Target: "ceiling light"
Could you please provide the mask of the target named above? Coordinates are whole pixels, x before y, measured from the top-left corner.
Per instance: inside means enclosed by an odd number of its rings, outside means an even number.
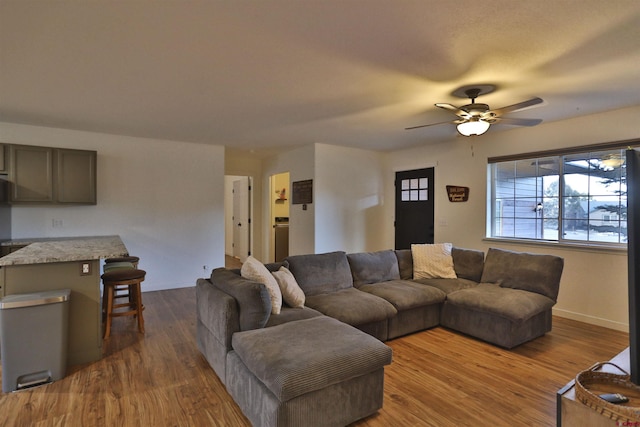
[[[475,117],[471,117],[468,121],[458,124],[457,127],[458,132],[464,136],[480,135],[486,132],[490,128],[490,123],[487,122]]]
[[[607,167],[613,169],[617,168],[623,165],[625,161],[624,161],[620,155],[611,154],[607,154],[609,155],[605,155],[601,160],[601,163]]]

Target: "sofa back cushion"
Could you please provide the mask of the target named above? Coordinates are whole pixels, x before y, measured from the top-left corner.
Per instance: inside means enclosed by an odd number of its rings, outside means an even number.
[[[411,280],[413,277],[413,261],[412,254],[410,249],[402,249],[400,250],[395,250],[396,257],[398,262],[400,276],[401,280]]]
[[[458,278],[468,279],[479,283],[482,276],[484,261],[484,252],[476,250],[453,247],[451,253],[453,259],[455,272]],[[401,250],[395,250],[399,268],[400,276],[401,280],[409,280],[413,279],[413,261],[411,249],[403,249]]]
[[[268,290],[264,284],[245,279],[238,274],[230,270],[223,268],[217,268],[212,271],[210,280],[213,285],[222,291],[233,297],[237,301],[239,312],[239,325],[241,330],[244,331],[263,328],[266,324],[272,311],[271,300]]]
[[[481,282],[488,283],[496,283],[503,287],[523,290],[545,295],[556,302],[564,263],[563,258],[551,255],[514,252],[490,247],[486,257]]]
[[[368,252],[349,254],[347,256],[353,279],[353,283],[356,288],[366,284],[370,284],[380,282],[400,279],[400,275],[397,258],[393,250],[384,250],[376,252]]]
[[[311,296],[326,293],[334,292],[341,289],[345,289],[353,287],[353,281],[346,253],[342,251],[330,252],[332,253],[300,255],[290,256],[285,259],[289,265],[289,269],[306,296]]]
[[[454,264],[454,269],[458,278],[468,279],[476,282],[480,282],[482,276],[484,264],[484,253],[483,251],[453,247],[451,253]]]

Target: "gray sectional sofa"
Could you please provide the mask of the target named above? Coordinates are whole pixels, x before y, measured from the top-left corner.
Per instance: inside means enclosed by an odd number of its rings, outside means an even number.
[[[265,285],[241,277],[239,270],[215,269],[209,279],[199,279],[196,286],[198,347],[248,419],[256,426],[342,426],[372,414],[382,407],[384,367],[391,363],[392,353],[384,341],[440,325],[506,348],[511,348],[551,331],[551,310],[556,301],[563,265],[562,257],[489,249],[485,260],[484,252],[454,247],[451,252],[456,278],[414,279],[412,250],[389,250],[370,253],[347,254],[343,252],[290,256],[282,263],[266,265],[272,272],[284,265],[290,270],[305,296],[304,308],[283,307],[279,315],[271,314],[271,300]]]

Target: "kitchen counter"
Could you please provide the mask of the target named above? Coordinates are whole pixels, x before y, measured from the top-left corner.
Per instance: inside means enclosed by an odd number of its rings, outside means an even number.
[[[19,245],[27,245],[27,246],[1,258],[0,259],[0,267],[6,266],[36,264],[79,261],[84,260],[98,260],[104,258],[127,256],[128,252],[119,236],[93,236],[89,237],[57,238],[33,239],[21,239],[1,242],[0,245],[6,246]]]
[[[101,259],[128,255],[128,251],[119,236],[94,236],[88,237],[32,239],[13,240],[0,243],[0,248],[25,246],[0,258],[0,297],[17,294],[24,294],[69,289],[71,293],[69,301],[69,322],[67,364],[72,365],[94,362],[102,358],[102,345],[101,274]]]

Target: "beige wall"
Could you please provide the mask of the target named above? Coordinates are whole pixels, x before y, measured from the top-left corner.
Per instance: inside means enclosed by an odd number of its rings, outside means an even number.
[[[384,228],[384,190],[382,170],[383,154],[373,151],[322,144],[316,144],[316,170],[314,186],[314,201],[316,206],[315,227],[316,242],[315,251],[319,253],[340,250],[348,252],[372,251],[390,248],[377,231]],[[393,204],[393,197],[389,201]]]
[[[386,159],[385,182],[385,192],[387,199],[393,195],[393,176],[395,171],[435,166],[435,241],[440,242],[451,242],[457,246],[486,250],[491,247],[558,255],[565,259],[565,265],[558,302],[554,312],[558,315],[621,330],[628,330],[627,260],[626,251],[617,251],[563,247],[555,245],[529,245],[485,240],[486,206],[486,174],[488,157],[604,142],[639,138],[637,119],[640,115],[640,106],[566,121],[546,123],[532,128],[520,128],[498,133],[489,132],[481,137],[473,138],[456,137],[447,143],[429,145],[427,140],[422,147],[388,154]],[[467,203],[449,203],[445,189],[446,185],[470,186],[470,197]],[[393,229],[387,223],[387,246],[393,246]],[[386,204],[386,217],[393,216],[393,204]]]
[[[238,176],[247,176],[252,178],[251,205],[251,237],[250,248],[252,255],[258,259],[262,260],[264,252],[263,243],[262,227],[263,215],[264,210],[262,205],[263,195],[263,189],[268,189],[268,180],[264,186],[262,179],[262,173],[263,167],[261,158],[250,153],[235,150],[225,149],[224,166],[225,164],[225,175]],[[228,231],[224,237],[232,240],[232,236]],[[225,205],[226,209],[230,208]],[[232,205],[230,210],[232,213]]]
[[[262,181],[268,184],[270,176],[286,172],[290,173],[290,182],[314,179],[315,171],[315,145],[309,145],[272,156],[264,161],[263,166]],[[307,210],[303,210],[301,205],[290,205],[289,212],[289,255],[314,253],[315,244],[314,226],[315,222],[315,203],[307,205]],[[269,237],[271,222],[266,213],[262,221],[263,253],[266,259],[273,259],[274,255],[269,244]],[[262,207],[264,212],[268,212],[271,194],[267,184],[267,190],[263,191],[263,200]]]
[[[33,206],[12,208],[12,229],[14,238],[106,235],[120,235],[131,254],[141,257],[140,265],[147,273],[143,291],[192,286],[198,277],[209,277],[210,269],[224,264],[224,204],[223,200],[224,148],[219,146],[137,138],[4,123],[0,123],[0,142],[94,150],[98,151],[97,180],[98,203],[94,206]],[[62,227],[52,228],[52,219],[62,221]]]

